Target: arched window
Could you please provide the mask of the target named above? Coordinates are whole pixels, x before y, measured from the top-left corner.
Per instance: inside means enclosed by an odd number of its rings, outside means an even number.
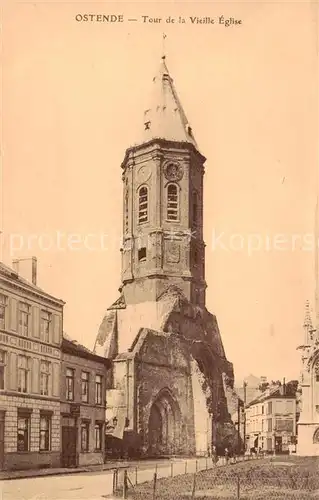
[[[319,428],[317,428],[313,436],[313,442],[314,444],[318,444],[319,442]]]
[[[178,186],[172,183],[167,186],[167,220],[172,221],[177,221],[179,217],[179,199]]]
[[[148,189],[146,186],[142,186],[139,190],[139,201],[138,222],[140,223],[147,222],[148,218]]]

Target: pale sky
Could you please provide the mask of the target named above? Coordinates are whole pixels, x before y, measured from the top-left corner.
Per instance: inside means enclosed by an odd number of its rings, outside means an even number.
[[[126,148],[131,144],[142,121],[145,100],[160,62],[163,31],[167,34],[166,45],[167,64],[200,149],[207,158],[205,180],[205,219],[207,308],[217,316],[228,359],[233,362],[237,381],[250,373],[266,376],[270,379],[298,377],[300,356],[295,349],[303,340],[302,325],[306,298],[313,304],[313,252],[298,239],[295,248],[287,243],[293,236],[313,233],[317,174],[318,77],[316,5],[304,2],[209,4],[181,3],[149,4],[50,2],[12,4],[3,7],[2,172],[2,260],[10,265],[12,258],[29,255],[38,256],[38,286],[66,301],[63,329],[71,336],[91,348],[106,309],[117,299],[120,282],[120,243],[122,227],[122,199],[121,164]],[[76,22],[75,15],[84,13],[124,15],[124,23]],[[215,19],[222,15],[242,20],[242,25],[226,27],[218,24],[191,24],[190,16],[209,16]],[[250,255],[247,248],[249,236],[263,240],[261,248]],[[142,23],[141,15],[162,17],[162,23]],[[68,249],[66,239],[76,233],[82,242]],[[279,234],[287,242],[275,251],[273,244]],[[100,234],[106,234],[107,249],[97,243]],[[225,248],[214,245],[214,234],[219,236]],[[169,15],[177,19],[174,25],[164,22]],[[179,15],[187,19],[185,24],[177,23]],[[89,234],[91,249],[84,247]]]

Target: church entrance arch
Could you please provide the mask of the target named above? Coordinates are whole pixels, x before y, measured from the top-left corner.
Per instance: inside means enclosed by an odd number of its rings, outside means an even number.
[[[181,421],[181,412],[178,404],[167,388],[158,393],[151,407],[148,427],[149,443],[149,451],[150,455],[169,455],[178,454],[180,449],[182,424]]]

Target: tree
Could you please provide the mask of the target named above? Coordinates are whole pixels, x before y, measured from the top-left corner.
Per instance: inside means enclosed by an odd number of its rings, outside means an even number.
[[[286,395],[294,397],[296,396],[296,394],[298,387],[299,383],[298,380],[290,380],[286,385]]]
[[[262,392],[266,391],[269,387],[269,383],[268,382],[264,382],[259,385],[258,389]]]
[[[273,386],[281,386],[282,384],[280,380],[275,381],[273,380],[272,380],[270,385]]]

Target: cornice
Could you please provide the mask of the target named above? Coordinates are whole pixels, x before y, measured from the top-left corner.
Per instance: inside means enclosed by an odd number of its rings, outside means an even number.
[[[2,279],[8,287],[10,291],[10,289],[23,291],[25,295],[28,295],[39,298],[47,302],[56,305],[54,306],[59,306],[63,307],[65,304],[65,302],[52,296],[41,290],[30,287],[20,281],[13,281],[4,277],[0,274],[0,284]]]
[[[137,145],[131,146],[126,150],[123,162],[122,161],[121,168],[125,169],[127,164],[130,159],[132,155],[148,148],[149,148],[149,152],[153,153],[150,149],[152,146],[156,152],[157,149],[157,154],[165,155],[173,150],[179,153],[183,151],[193,153],[196,157],[200,159],[201,163],[205,163],[206,159],[196,148],[193,144],[188,142],[184,142],[172,141],[160,138],[154,138],[147,142]]]

